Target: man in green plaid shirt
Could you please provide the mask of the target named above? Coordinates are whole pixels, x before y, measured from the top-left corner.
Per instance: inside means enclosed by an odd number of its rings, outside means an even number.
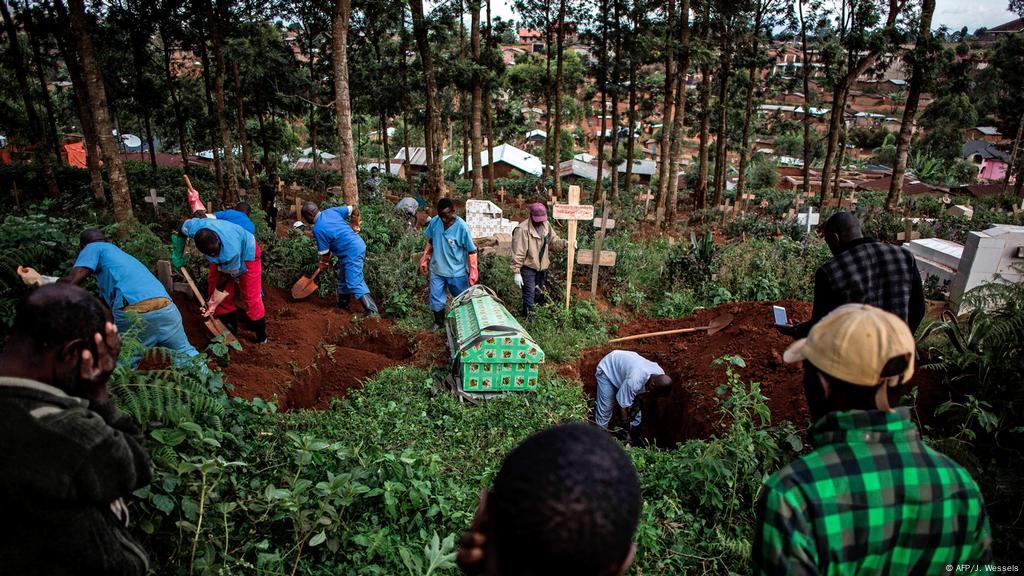
[[[786,362],[805,361],[805,386],[812,417],[818,419],[810,431],[816,450],[789,464],[766,481],[757,508],[758,521],[754,540],[753,559],[755,575],[834,574],[948,574],[950,564],[988,564],[992,561],[990,528],[981,493],[966,469],[924,445],[906,407],[893,410],[888,403],[888,388],[907,381],[912,376],[915,345],[910,329],[899,317],[868,305],[850,304],[837,308],[785,352]]]

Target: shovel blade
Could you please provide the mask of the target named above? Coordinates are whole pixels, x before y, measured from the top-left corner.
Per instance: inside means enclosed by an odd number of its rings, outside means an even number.
[[[291,290],[292,299],[304,299],[310,295],[318,289],[318,285],[309,277],[304,276],[298,280]]]
[[[230,343],[237,340],[235,337],[221,321],[215,318],[211,318],[204,321],[204,323],[208,330],[215,336],[219,336],[222,334],[226,334],[225,342]]]
[[[734,318],[732,314],[727,313],[719,316],[712,320],[708,327],[707,335],[713,335],[730,325]]]

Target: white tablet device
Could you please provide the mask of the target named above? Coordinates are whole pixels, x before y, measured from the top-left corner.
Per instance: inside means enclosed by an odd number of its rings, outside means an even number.
[[[774,321],[776,325],[788,325],[788,321],[786,309],[782,307],[778,306],[773,306]]]

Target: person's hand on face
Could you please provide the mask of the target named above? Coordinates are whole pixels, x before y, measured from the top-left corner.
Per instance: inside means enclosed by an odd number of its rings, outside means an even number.
[[[96,350],[96,355],[87,347],[82,350],[78,376],[84,387],[86,399],[98,404],[109,402],[109,393],[106,387],[106,382],[116,365],[121,346],[121,340],[116,325],[111,322],[106,322],[103,335],[98,332],[94,334],[93,340]]]

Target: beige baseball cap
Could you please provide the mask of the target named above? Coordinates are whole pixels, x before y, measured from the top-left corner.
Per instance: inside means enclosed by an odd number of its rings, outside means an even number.
[[[872,387],[880,385],[894,386],[909,380],[914,372],[915,340],[907,324],[896,315],[872,306],[861,304],[847,304],[837,308],[817,323],[810,331],[808,337],[795,342],[785,351],[784,360],[789,363],[807,360],[818,369],[835,378],[854,385]],[[905,357],[908,361],[907,367],[902,374],[888,377],[880,376],[887,362],[898,357]]]

